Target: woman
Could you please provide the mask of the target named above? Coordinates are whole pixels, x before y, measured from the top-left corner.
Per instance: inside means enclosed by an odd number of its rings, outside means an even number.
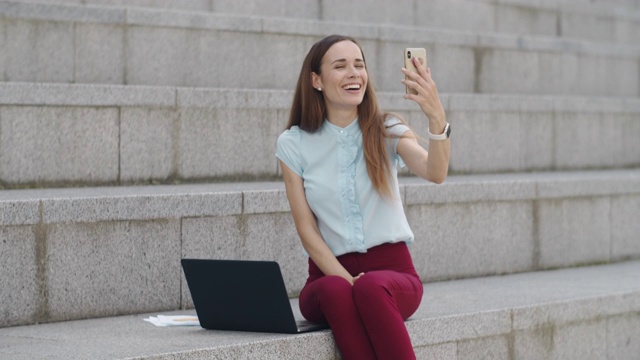
[[[331,35],[314,44],[305,58],[296,88],[288,126],[278,139],[276,155],[280,162],[292,215],[303,246],[309,256],[309,277],[300,295],[300,310],[307,320],[329,323],[337,345],[344,359],[411,359],[415,357],[404,321],[417,310],[422,298],[422,283],[414,268],[407,246],[414,238],[405,216],[400,198],[397,177],[397,166],[406,164],[412,173],[438,184],[446,179],[450,152],[449,127],[429,70],[415,64],[420,70],[418,74],[402,69],[407,78],[401,82],[417,91],[416,95],[407,94],[405,98],[416,102],[428,118],[431,140],[427,151],[419,145],[416,136],[401,120],[380,112],[373,89],[369,81],[364,54],[355,39],[345,36]]]

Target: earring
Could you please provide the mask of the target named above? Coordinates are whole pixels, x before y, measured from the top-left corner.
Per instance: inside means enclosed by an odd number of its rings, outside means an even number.
[[[322,88],[320,87],[317,88],[318,91],[322,91]]]

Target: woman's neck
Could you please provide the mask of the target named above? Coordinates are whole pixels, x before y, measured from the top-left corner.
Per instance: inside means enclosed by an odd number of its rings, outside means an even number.
[[[346,127],[351,124],[358,114],[357,107],[347,109],[327,109],[327,120],[334,125],[342,128]]]

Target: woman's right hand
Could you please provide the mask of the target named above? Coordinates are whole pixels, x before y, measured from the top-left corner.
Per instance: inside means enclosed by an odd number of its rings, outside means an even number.
[[[354,277],[352,277],[351,285],[354,285],[356,281],[357,280],[363,276],[364,274],[364,272],[361,272],[361,273]]]

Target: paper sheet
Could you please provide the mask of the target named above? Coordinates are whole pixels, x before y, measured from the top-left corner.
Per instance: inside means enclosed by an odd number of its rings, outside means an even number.
[[[156,326],[162,327],[175,326],[198,326],[200,325],[197,317],[192,315],[159,315],[155,317],[152,316],[143,320],[152,324]]]

